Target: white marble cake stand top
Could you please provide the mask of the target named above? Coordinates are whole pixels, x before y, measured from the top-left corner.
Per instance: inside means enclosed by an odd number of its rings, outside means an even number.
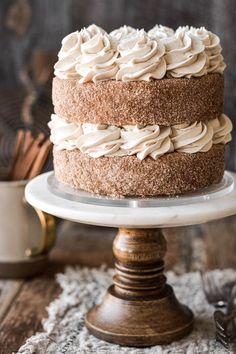
[[[50,186],[48,180],[53,178],[52,172],[48,172],[37,177],[28,183],[25,193],[26,199],[31,205],[57,217],[81,223],[111,227],[157,228],[162,227],[171,227],[198,224],[214,220],[236,214],[236,173],[226,172],[230,185],[221,192],[217,191],[211,193],[209,198],[206,193],[204,198],[200,195],[185,195],[182,203],[180,198],[168,198],[163,201],[163,198],[154,199],[154,203],[161,204],[158,206],[149,206],[149,202],[144,203],[145,207],[140,207],[139,204],[142,205],[142,200],[139,201],[131,200],[128,206],[117,205],[116,200],[108,200],[108,205],[104,205],[104,199],[97,199],[95,204],[93,204],[94,196],[88,193],[88,200],[91,199],[89,203],[76,200],[71,200],[70,196],[56,193]],[[122,203],[127,202],[123,198]]]

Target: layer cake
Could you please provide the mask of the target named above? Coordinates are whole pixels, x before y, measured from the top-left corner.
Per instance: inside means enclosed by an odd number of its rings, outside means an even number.
[[[181,194],[198,190],[221,181],[224,171],[224,156],[225,144],[231,140],[232,125],[230,119],[223,113],[224,79],[223,74],[225,67],[218,36],[203,28],[179,27],[176,31],[158,24],[148,32],[124,26],[108,34],[95,24],[64,37],[55,68],[55,77],[53,81],[53,102],[55,111],[49,124],[51,131],[51,139],[54,144],[54,169],[58,180],[74,188],[85,190],[89,192],[117,197],[129,196],[144,197]]]

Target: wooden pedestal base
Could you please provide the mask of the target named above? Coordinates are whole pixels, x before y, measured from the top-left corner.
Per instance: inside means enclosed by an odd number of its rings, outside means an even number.
[[[159,344],[166,344],[179,339],[186,335],[191,331],[193,324],[193,314],[187,307],[179,303],[175,296],[172,288],[166,284],[166,279],[163,273],[164,267],[164,263],[163,259],[166,251],[166,242],[160,230],[158,229],[120,229],[113,243],[113,250],[116,261],[115,265],[116,272],[113,278],[114,284],[110,287],[101,304],[89,311],[86,317],[86,324],[91,333],[97,337],[106,341],[122,345],[138,347],[152,346]]]

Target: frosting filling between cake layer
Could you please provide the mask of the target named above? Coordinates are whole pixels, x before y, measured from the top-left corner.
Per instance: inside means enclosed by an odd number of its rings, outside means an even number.
[[[94,158],[105,156],[125,156],[136,155],[138,159],[142,160],[149,155],[155,160],[160,156],[175,151],[189,153],[206,152],[210,150],[213,144],[227,144],[231,139],[232,124],[229,118],[223,113],[219,118],[202,122],[186,123],[175,125],[168,127],[156,125],[148,125],[143,127],[136,125],[125,125],[121,127],[112,125],[96,124],[86,124],[70,123],[54,114],[53,114],[49,123],[51,131],[51,140],[55,146],[55,150],[71,150],[78,149],[82,152]]]

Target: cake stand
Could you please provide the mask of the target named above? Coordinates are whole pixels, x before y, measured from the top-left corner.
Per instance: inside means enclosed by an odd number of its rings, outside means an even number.
[[[193,315],[190,309],[180,303],[176,298],[172,288],[166,284],[166,279],[163,273],[164,269],[164,258],[166,251],[166,242],[161,230],[162,227],[171,227],[198,224],[236,214],[236,174],[226,172],[221,183],[197,193],[190,194],[180,197],[149,199],[129,198],[119,199],[97,196],[81,191],[76,191],[57,182],[53,173],[49,172],[33,179],[26,187],[26,199],[33,206],[53,215],[76,222],[120,228],[113,244],[113,250],[115,258],[115,274],[113,278],[113,284],[109,288],[101,304],[94,307],[86,314],[86,324],[89,331],[97,337],[106,341],[122,345],[141,347],[170,343],[181,338],[189,333],[193,326]]]

